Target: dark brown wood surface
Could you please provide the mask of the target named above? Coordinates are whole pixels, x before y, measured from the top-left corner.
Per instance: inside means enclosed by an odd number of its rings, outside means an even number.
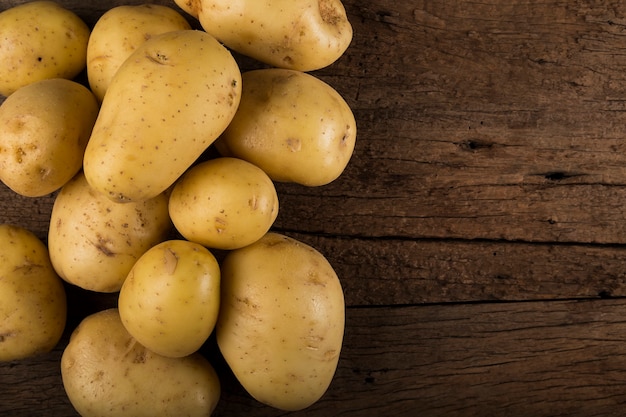
[[[626,393],[626,164],[626,3],[603,1],[447,1],[345,0],[345,5],[355,31],[353,44],[336,64],[314,73],[335,87],[353,108],[359,131],[354,157],[343,176],[325,187],[311,188],[278,183],[281,211],[274,229],[314,245],[329,258],[343,282],[347,307],[345,339],[337,374],[324,398],[303,412],[285,413],[252,401],[228,371],[211,339],[203,349],[222,374],[223,394],[215,416],[504,416],[622,416]],[[94,294],[68,287],[70,316],[65,337],[53,352],[36,358],[0,364],[0,416],[75,416],[60,381],[59,359],[72,328],[87,314],[116,304],[115,295]],[[36,199],[21,197],[0,185],[0,221],[28,227],[45,241],[54,195]],[[114,6],[141,1],[60,1],[92,25],[104,11]],[[256,64],[240,56],[243,70]],[[0,1],[1,10],[22,1]]]

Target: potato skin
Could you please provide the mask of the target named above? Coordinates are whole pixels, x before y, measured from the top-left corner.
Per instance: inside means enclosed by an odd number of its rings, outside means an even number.
[[[138,201],[156,196],[171,186],[219,136],[230,122],[238,106],[241,94],[241,74],[237,63],[227,49],[211,36],[201,31],[186,30],[165,33],[153,37],[138,47],[118,70],[113,78],[102,103],[100,112],[85,152],[84,163],[85,176],[92,187],[117,202]]]
[[[211,364],[200,354],[194,354],[184,358],[167,358],[154,353],[137,342],[126,330],[121,322],[118,310],[113,308],[101,311],[86,317],[73,332],[61,358],[61,371],[63,386],[73,407],[84,417],[152,417],[156,416],[173,417],[209,417],[216,407],[221,391],[219,379]]]
[[[96,97],[101,102],[113,76],[117,70],[129,55],[141,44],[155,35],[171,31],[191,29],[189,22],[177,11],[167,6],[155,4],[141,4],[139,5],[124,5],[111,8],[100,17],[92,30],[87,47],[87,72],[89,84]]]
[[[243,387],[258,401],[276,408],[292,411],[303,409],[315,403],[326,391],[334,375],[341,350],[345,320],[343,292],[338,277],[326,259],[315,249],[292,238],[271,232],[252,245],[229,252],[222,264],[222,301],[216,329],[217,344],[226,361]]]
[[[349,106],[336,90],[313,75],[286,69],[269,68],[249,71],[243,74],[243,89],[240,105],[231,123],[215,144],[220,154],[246,160],[260,167],[275,181],[296,183],[308,186],[326,185],[339,177],[344,171],[352,156],[355,147],[357,130],[355,118]]]
[[[136,262],[121,288],[118,301],[118,307],[122,321],[128,332],[149,349],[164,356],[173,357],[182,357],[197,351],[208,338],[214,329],[220,303],[220,269],[216,259],[207,249],[196,243],[183,240],[169,240],[152,247]]]
[[[169,201],[169,211],[171,219],[179,232],[187,239],[211,248],[230,250],[242,247],[254,242],[267,233],[277,217],[279,204],[276,190],[272,181],[263,170],[248,162],[236,158],[222,157],[202,162],[189,169],[172,189]]]
[[[56,191],[71,179],[81,168],[86,147],[100,107],[93,95],[85,86],[70,80],[57,78],[39,81],[20,88],[5,100],[0,106],[0,180],[20,195],[31,197],[39,197]]]
[[[66,294],[61,280],[52,268],[45,245],[30,231],[21,227],[0,223],[0,318],[0,361],[8,361],[21,359],[48,352],[54,348],[60,339],[66,324],[67,310]]]
[[[177,4],[185,11],[198,19],[204,29],[233,50],[275,67],[292,69],[302,71],[313,71],[330,65],[343,55],[351,42],[353,34],[352,27],[347,17],[344,6],[340,0],[208,0],[176,0]]]
[[[52,1],[32,1],[7,9],[0,14],[0,94],[8,96],[21,87],[40,80],[54,78],[74,79],[86,66],[86,52],[90,29],[75,13]]]
[[[56,196],[51,215],[48,236],[48,244],[52,264],[57,272],[65,281],[87,290],[99,292],[115,292],[120,290],[123,283],[134,264],[149,248],[165,240],[172,229],[168,211],[168,196],[164,193],[150,199],[134,203],[123,204],[115,203],[90,187],[81,171],[71,181],[66,184]]]

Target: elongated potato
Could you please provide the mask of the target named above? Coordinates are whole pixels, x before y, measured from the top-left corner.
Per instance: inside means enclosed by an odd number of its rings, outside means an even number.
[[[116,203],[91,188],[81,171],[63,187],[55,199],[50,219],[48,242],[51,261],[56,271],[65,281],[87,290],[99,292],[118,292],[134,264],[148,249],[166,239],[172,227],[168,211],[168,196],[163,193],[151,199],[125,204]]]
[[[141,44],[155,35],[171,31],[191,29],[189,22],[175,10],[167,6],[154,4],[142,4],[138,5],[124,5],[111,8],[99,18],[91,32],[87,48],[87,72],[89,84],[96,97],[101,101],[114,74],[129,55]]]
[[[355,118],[349,106],[337,91],[328,84],[312,75],[292,70],[271,68],[250,71],[243,73],[243,90],[239,108],[231,123],[215,144],[220,154],[247,160],[264,170],[274,181],[293,182],[308,186],[318,186],[330,183],[342,174],[351,158],[355,147],[357,130]]]
[[[86,317],[73,332],[61,358],[61,371],[63,386],[72,405],[84,417],[152,417],[156,416],[173,417],[207,417],[211,415],[219,400],[221,392],[218,376],[211,364],[198,353],[182,358],[169,358],[158,355],[139,343],[124,328],[117,309],[107,309]]]
[[[203,28],[221,41],[231,49],[276,67],[307,71],[323,68],[335,62],[347,49],[352,39],[353,31],[341,0],[176,0],[177,5],[198,19]]]
[[[245,389],[260,402],[281,409],[293,411],[305,408],[316,402],[326,391],[334,375],[341,350],[345,319],[345,308],[341,284],[332,267],[320,252],[298,240],[274,233],[269,233],[258,241],[246,247],[229,252],[222,265],[222,300],[216,328],[216,337],[219,348],[228,364]]]
[[[0,230],[0,361],[16,360],[48,352],[54,348],[60,339],[66,324],[67,310],[66,294],[61,280],[52,268],[46,246],[31,232],[23,228],[2,223]]]
[[[53,1],[31,1],[8,9],[0,13],[0,94],[8,96],[19,88],[40,80],[54,78],[74,79],[86,66],[86,52],[90,30],[86,23],[76,14]]]
[[[39,197],[56,191],[69,181],[81,168],[86,147],[99,110],[97,100],[87,88],[77,82],[58,78],[38,81],[21,88],[9,96],[0,106],[0,180],[18,194],[30,197]]]
[[[101,106],[100,112],[85,152],[84,171],[87,180],[92,187],[117,202],[139,201],[154,197],[169,188],[219,136],[230,122],[239,104],[241,93],[241,74],[237,63],[228,50],[209,34],[194,30],[182,30],[157,35],[140,45],[117,71],[110,84]]]

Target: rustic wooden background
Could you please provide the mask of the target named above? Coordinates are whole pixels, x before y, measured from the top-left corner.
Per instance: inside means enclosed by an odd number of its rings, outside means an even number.
[[[327,186],[312,189],[279,183],[281,210],[275,229],[314,245],[329,258],[343,281],[347,306],[344,346],[335,379],[321,401],[295,416],[622,416],[626,396],[626,220],[623,207],[626,197],[626,3],[609,1],[507,1],[344,0],[356,34],[347,54],[331,67],[315,72],[343,95],[356,114],[359,131],[354,157],[342,178]],[[71,416],[76,415],[63,392],[58,363],[67,335],[52,353],[33,359],[0,364],[0,416]],[[36,199],[22,198],[0,186],[0,221],[23,225],[45,240],[54,195]],[[210,340],[204,350],[223,374],[223,395],[215,416],[276,416],[287,414],[261,405],[250,399],[228,372]],[[116,303],[114,298],[68,288],[71,308],[67,334],[86,314]],[[61,1],[91,24],[109,7],[141,1],[90,1]],[[0,1],[3,10],[22,1]],[[255,64],[242,58],[242,69]]]

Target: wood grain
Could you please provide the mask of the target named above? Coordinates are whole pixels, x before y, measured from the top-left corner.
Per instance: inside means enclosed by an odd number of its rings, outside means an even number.
[[[626,53],[626,4],[609,1],[438,1],[344,0],[355,34],[348,52],[332,66],[314,73],[341,92],[355,113],[359,132],[354,156],[342,177],[327,186],[313,188],[277,183],[281,207],[274,229],[309,243],[326,255],[342,280],[347,306],[347,324],[340,364],[330,388],[321,401],[300,413],[286,413],[266,407],[249,398],[229,371],[211,339],[201,351],[214,362],[222,377],[223,395],[215,416],[372,416],[622,416],[626,389],[626,221],[623,207],[626,196]],[[0,416],[76,416],[61,385],[58,361],[71,331],[87,314],[116,305],[116,294],[102,295],[67,286],[71,311],[65,336],[53,352],[36,358],[0,364]],[[36,199],[21,197],[0,184],[0,221],[26,226],[45,241],[54,194]],[[144,3],[138,0],[90,1],[64,0],[58,2],[77,12],[91,26],[105,10],[117,5]],[[252,60],[236,55],[244,71],[260,66]],[[0,11],[24,1],[0,0]],[[175,6],[170,0],[150,2]]]
[[[222,372],[223,396],[214,416],[252,415],[257,416],[325,416],[361,416],[382,415],[407,416],[486,416],[495,415],[549,417],[560,416],[581,417],[620,415],[626,387],[626,360],[623,354],[626,340],[625,300],[605,301],[578,301],[443,305],[404,307],[352,308],[347,311],[347,329],[343,351],[336,376],[326,394],[319,402],[302,412],[286,413],[259,404],[248,396],[228,372]],[[31,416],[34,409],[39,416],[75,416],[58,382],[60,351],[58,347],[54,352],[41,358],[25,360],[0,367],[2,390],[1,415]],[[209,345],[205,351],[218,370],[224,371],[221,359]]]
[[[626,178],[623,136],[625,94],[622,49],[626,44],[619,23],[624,10],[605,1],[592,6],[583,2],[574,3],[480,2],[386,2],[349,4],[358,36],[346,55],[326,78],[344,94],[355,110],[361,134],[355,157],[343,178],[320,191],[291,186],[281,188],[285,208],[280,224],[287,229],[305,224],[309,231],[317,233],[424,238],[496,239],[551,242],[623,243],[625,234],[623,206]]]

